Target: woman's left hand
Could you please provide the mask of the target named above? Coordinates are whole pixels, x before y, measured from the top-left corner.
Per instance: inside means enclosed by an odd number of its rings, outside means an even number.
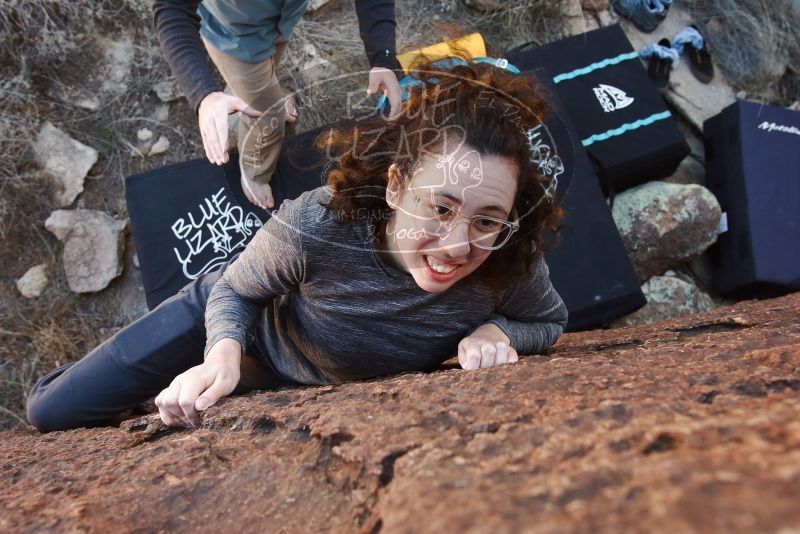
[[[478,328],[469,336],[463,339],[458,346],[458,360],[463,369],[470,370],[517,362],[519,358],[515,349],[510,346],[508,338],[495,324],[485,324]]]

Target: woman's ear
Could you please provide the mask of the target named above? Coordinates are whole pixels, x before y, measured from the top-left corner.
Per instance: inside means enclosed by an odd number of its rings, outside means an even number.
[[[397,209],[398,205],[397,203],[400,195],[401,183],[400,173],[396,164],[392,163],[387,171],[386,202],[392,210]]]

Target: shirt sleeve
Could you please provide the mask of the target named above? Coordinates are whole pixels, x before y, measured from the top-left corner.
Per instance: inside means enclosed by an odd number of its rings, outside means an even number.
[[[305,269],[305,257],[302,235],[301,215],[305,194],[294,201],[287,200],[256,233],[251,241],[237,259],[231,263],[211,290],[206,307],[205,316],[206,336],[205,357],[216,342],[224,338],[236,339],[245,348],[247,333],[267,305],[277,296],[286,294],[298,288],[304,277]]]
[[[180,86],[196,113],[203,98],[213,91],[223,91],[210,64],[210,60],[199,33],[200,19],[196,12],[201,0],[154,0],[153,13],[155,29],[166,59]]]
[[[396,57],[396,49],[395,32],[396,28],[395,15],[395,0],[356,0],[355,5],[359,23],[360,36],[364,44],[370,67],[384,67],[395,71],[396,75],[402,73],[402,69]]]
[[[566,327],[568,316],[567,308],[549,280],[549,270],[544,258],[540,258],[532,268],[532,274],[514,285],[507,290],[496,310],[486,322],[494,324],[502,330],[509,338],[511,346],[521,355],[527,355],[539,353],[556,342]]]

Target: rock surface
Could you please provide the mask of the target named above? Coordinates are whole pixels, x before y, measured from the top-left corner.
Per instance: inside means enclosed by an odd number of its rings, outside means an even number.
[[[48,121],[43,126],[39,132],[33,145],[34,158],[39,165],[53,180],[54,191],[53,196],[57,206],[62,207],[70,205],[83,190],[84,180],[88,172],[98,160],[98,151],[77,141]]]
[[[47,286],[49,281],[47,264],[39,264],[28,269],[16,282],[16,286],[19,292],[26,298],[36,298],[40,296]]]
[[[101,291],[122,272],[123,264],[121,260],[124,246],[123,232],[127,222],[115,219],[107,214],[99,211],[82,209],[74,210],[58,210],[52,213],[45,222],[45,227],[64,244],[63,263],[69,286],[72,291],[80,293]]]
[[[736,101],[736,95],[719,66],[715,64],[715,76],[711,83],[703,84],[695,78],[689,67],[688,60],[682,56],[679,64],[671,71],[669,87],[665,94],[666,99],[700,132],[703,128],[703,122]],[[693,23],[691,15],[679,5],[673,5],[664,21],[651,33],[642,33],[626,20],[621,19],[622,28],[637,51],[649,44],[658,42],[662,38],[672,39],[681,29]]]
[[[613,322],[611,326],[627,326],[639,324],[648,324],[688,314],[709,311],[715,307],[713,300],[710,296],[688,281],[680,278],[672,271],[668,271],[662,276],[654,276],[644,283],[641,288],[647,300],[647,304],[635,312]]]
[[[120,428],[86,429],[40,435],[29,427],[2,432],[0,463],[0,530],[7,532],[63,531],[241,531],[244,525],[257,530],[355,532],[795,532],[800,522],[800,421],[800,292],[776,300],[753,301],[652,325],[564,335],[548,356],[524,357],[519,363],[466,373],[448,362],[444,369],[337,386],[288,388],[225,398],[207,411],[200,430],[167,429],[155,414],[125,421]]]
[[[640,282],[644,282],[652,276],[661,274],[665,271],[704,252],[717,238],[721,212],[719,204],[713,194],[702,186],[691,184],[684,185],[653,181],[622,192],[615,197],[612,213],[613,217]]]

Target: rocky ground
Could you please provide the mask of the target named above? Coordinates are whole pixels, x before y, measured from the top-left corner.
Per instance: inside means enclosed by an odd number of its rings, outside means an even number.
[[[2,432],[3,454],[0,460],[0,529],[4,532],[77,531],[151,532],[172,530],[303,532],[796,532],[800,525],[800,299],[799,293],[777,299],[747,302],[652,325],[567,334],[545,355],[522,358],[519,363],[471,372],[461,370],[453,360],[431,374],[417,373],[338,386],[283,389],[224,399],[207,411],[200,430],[169,429],[154,415],[124,421],[120,428],[84,429],[40,435],[29,427]]]
[[[24,423],[24,398],[37,378],[52,368],[81,357],[92,347],[146,311],[134,247],[127,229],[123,187],[125,175],[203,155],[194,115],[182,97],[164,61],[153,31],[148,0],[52,2],[36,0],[25,5],[14,2],[0,4],[0,104],[0,266],[0,429]],[[693,150],[672,178],[619,194],[613,213],[650,304],[617,324],[633,324],[704,310],[729,302],[714,294],[703,252],[715,241],[720,208],[703,187],[703,150],[698,127],[702,119],[725,106],[737,94],[780,105],[791,105],[800,90],[796,61],[799,46],[786,43],[786,31],[798,14],[785,1],[777,16],[753,0],[738,2],[735,10],[720,0],[678,1],[659,31],[665,35],[693,19],[706,31],[721,69],[712,95],[696,85],[684,65],[674,72],[668,98]],[[435,2],[397,1],[399,46],[426,45],[455,33],[482,32],[491,55],[501,56],[508,47],[531,40],[541,43],[618,22],[604,0],[442,0]],[[287,88],[297,88],[319,77],[365,67],[352,1],[318,0],[297,28],[286,53],[280,77]],[[341,110],[333,94],[312,94],[300,104],[300,132],[336,120]],[[751,33],[760,37],[745,50],[732,50],[729,38],[755,19],[760,23]],[[658,34],[643,35],[622,20],[625,31],[636,47],[656,39]],[[739,69],[742,56],[748,69]]]

